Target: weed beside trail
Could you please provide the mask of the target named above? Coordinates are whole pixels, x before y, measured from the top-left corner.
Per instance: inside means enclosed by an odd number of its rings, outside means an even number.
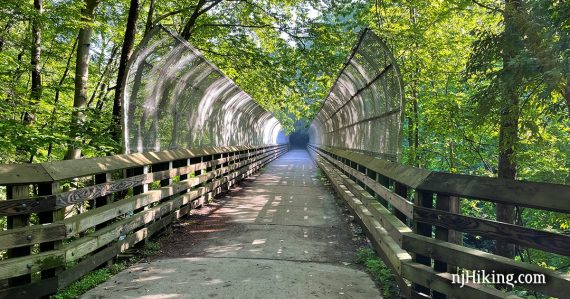
[[[138,250],[136,255],[127,259],[105,267],[92,271],[84,276],[79,280],[73,283],[64,289],[59,290],[57,294],[50,297],[52,299],[68,299],[77,298],[86,292],[109,279],[113,276],[124,270],[128,267],[144,258],[158,254],[161,250],[159,242],[149,242]]]
[[[357,258],[359,263],[365,266],[367,270],[372,276],[375,281],[380,287],[382,290],[382,294],[384,298],[398,298],[399,289],[396,283],[394,276],[390,270],[371,248],[367,247],[363,247],[357,250]]]

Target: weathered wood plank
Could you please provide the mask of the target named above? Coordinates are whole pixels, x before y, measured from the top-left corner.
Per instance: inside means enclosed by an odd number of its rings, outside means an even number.
[[[65,287],[94,269],[103,263],[115,257],[118,253],[123,252],[137,243],[145,239],[173,221],[172,217],[165,217],[147,227],[142,228],[133,234],[129,235],[124,239],[113,244],[109,247],[102,250],[87,258],[73,267],[58,275],[59,281],[59,287]],[[170,214],[178,218],[188,211],[186,211],[177,210]]]
[[[540,274],[544,274],[546,279],[547,284],[528,284],[523,287],[538,291],[555,297],[562,298],[568,295],[568,290],[570,290],[570,275],[561,273],[534,265],[515,261],[511,259],[478,250],[469,248],[439,240],[411,234],[404,234],[402,246],[405,250],[422,254],[438,260],[441,260],[453,265],[472,270],[487,270],[490,274],[493,270],[497,273],[511,273],[515,275],[533,273]]]
[[[177,169],[168,170],[158,173],[146,174],[138,175],[108,183],[88,187],[68,192],[61,193],[57,195],[41,196],[30,199],[20,199],[9,201],[0,201],[0,216],[20,215],[39,212],[45,212],[83,201],[92,199],[146,184],[156,180],[160,180],[178,175],[187,173],[201,169],[205,169],[209,164],[203,163]],[[228,159],[224,158],[219,163],[226,161]]]
[[[123,214],[134,211],[148,205],[196,186],[207,181],[218,173],[223,174],[243,166],[250,161],[244,161],[222,168],[218,169],[214,172],[212,172],[185,180],[169,186],[163,187],[158,190],[149,191],[132,197],[126,200],[122,200],[94,210],[89,211],[73,217],[68,218],[63,221],[67,227],[68,231],[68,236],[76,234],[96,225],[112,219]]]
[[[360,153],[323,146],[318,147],[310,145],[318,151],[332,153],[336,155],[353,161],[410,187],[435,193],[446,194],[462,197],[470,198],[547,210],[570,213],[570,206],[568,202],[568,194],[570,194],[570,185],[566,185],[504,179],[437,172],[402,165],[370,156]]]
[[[21,215],[33,213],[52,211],[55,209],[55,197],[45,199],[24,199],[4,200],[0,201],[0,216],[8,216]]]
[[[29,256],[11,258],[0,262],[0,279],[51,269],[85,256],[108,244],[114,244],[59,275],[59,286],[66,285],[116,255],[117,249],[122,251],[130,245],[122,241],[117,242],[120,236],[127,234],[128,243],[133,244],[142,240],[168,224],[174,219],[186,214],[191,207],[190,203],[198,199],[215,195],[234,182],[247,176],[286,151],[282,147],[259,151],[252,151],[247,154],[233,155],[210,161],[210,166],[217,168],[207,174],[178,183],[165,186],[156,192],[152,191],[121,201],[102,206],[95,205],[95,209],[67,219],[43,226],[27,227],[0,233],[3,247],[13,243],[22,244],[45,243],[59,240],[63,237],[73,235],[88,228],[113,219],[118,215],[124,215],[126,211],[145,206],[167,196],[174,196],[156,207],[138,213],[131,217],[102,228],[57,250],[53,250]],[[104,192],[91,192],[89,196],[82,198],[81,201],[106,195],[119,190],[101,188]],[[180,195],[178,191],[215,179],[202,187]],[[50,283],[53,289],[45,289],[46,294],[53,293],[58,284],[51,277],[40,283]],[[54,206],[53,197],[41,197],[43,203],[50,203],[52,209],[44,209],[50,214]],[[26,235],[23,241],[23,234],[32,234],[31,241]],[[229,162],[246,158],[240,162],[229,163]],[[209,165],[200,163],[202,168]],[[147,223],[149,227],[141,227]],[[130,235],[127,233],[138,230]],[[52,221],[46,217],[45,221]],[[168,175],[173,176],[171,171]]]
[[[63,252],[58,250],[52,251],[25,256],[11,258],[0,261],[0,279],[4,279],[13,277],[17,277],[39,271],[53,268],[64,265]]]
[[[208,184],[204,187],[198,190],[194,190],[179,196],[179,188],[175,188],[171,186],[164,187],[159,190],[150,191],[139,195],[139,198],[132,198],[128,201],[120,201],[103,207],[99,209],[90,211],[76,217],[81,218],[84,222],[77,222],[76,219],[71,218],[64,220],[72,230],[75,233],[97,224],[110,217],[116,217],[117,210],[117,206],[125,206],[130,205],[128,209],[133,210],[137,208],[135,200],[151,200],[155,202],[163,198],[170,196],[178,195],[156,207],[152,208],[116,223],[110,225],[87,236],[66,245],[62,249],[66,251],[66,260],[67,262],[76,260],[115,240],[142,225],[150,223],[154,220],[173,210],[189,203],[200,196],[208,195],[203,191],[211,191],[227,181],[229,177],[224,177],[219,180],[213,181]],[[195,186],[205,179],[212,176],[215,171],[201,176],[189,179]],[[175,185],[186,185],[188,181],[176,183]],[[253,167],[261,162],[255,162],[247,165]],[[101,209],[110,213],[101,213],[96,211]],[[148,193],[153,193],[153,196],[149,199]],[[242,169],[237,172],[247,171],[249,169]],[[97,220],[93,219],[93,215],[97,215]],[[265,156],[261,161],[270,158]],[[122,214],[126,211],[119,210]],[[228,169],[234,167],[225,167]],[[108,215],[103,218],[102,215]],[[87,223],[79,227],[83,223]]]
[[[0,185],[9,185],[14,184],[51,182],[92,175],[99,173],[110,172],[127,168],[131,168],[164,162],[216,154],[231,152],[235,152],[250,149],[261,149],[282,148],[286,145],[269,145],[267,146],[236,146],[170,150],[156,152],[129,154],[118,155],[107,157],[101,157],[86,159],[48,162],[39,164],[34,164],[18,165],[14,164],[6,165],[0,165]]]
[[[41,164],[0,164],[0,185],[8,185],[27,184],[49,182],[55,181],[53,179]]]
[[[328,178],[337,192],[347,203],[349,208],[363,226],[370,237],[373,245],[379,255],[392,272],[397,273],[401,273],[401,265],[402,261],[406,261],[411,259],[410,255],[400,249],[396,243],[389,235],[379,222],[372,218],[370,214],[363,205],[351,192],[346,186],[342,184],[341,173],[337,170],[327,161],[319,158],[314,155],[311,155]],[[411,291],[410,284],[400,277],[402,276],[396,275],[395,278],[403,294],[410,294]],[[363,214],[368,214],[369,217],[361,218]]]
[[[61,161],[46,163],[42,164],[51,176],[56,180],[60,180],[83,176],[91,175],[96,173],[109,172],[126,168],[155,164],[157,163],[194,157],[212,155],[218,153],[234,151],[245,149],[264,148],[269,146],[234,146],[230,147],[216,147],[208,148],[188,149],[170,150],[157,152],[130,154],[70,161]]]
[[[398,195],[403,198],[407,198],[409,189],[408,186],[405,185],[399,182],[393,182],[394,186],[394,193]],[[398,219],[404,223],[407,223],[409,218],[409,220],[413,220],[413,217],[409,217],[404,213],[393,206],[392,205],[392,209],[394,214]]]
[[[0,299],[22,299],[39,298],[47,295],[56,293],[58,288],[58,281],[56,277],[53,277],[28,284],[0,290]]]
[[[67,218],[60,222],[65,225],[67,229],[67,236],[73,236],[96,225],[115,218],[119,216],[159,201],[162,193],[161,190],[153,190],[142,194],[136,195],[128,199],[115,202],[100,208],[93,210],[68,218]]]
[[[384,193],[384,197],[379,192],[380,191],[392,191],[388,188],[389,184],[389,179],[386,177],[371,170],[368,170],[376,175],[373,179],[381,186],[385,188],[376,187],[376,191],[373,187],[372,189],[376,194],[377,199],[384,207],[388,208],[388,200],[384,199],[385,196],[389,196],[389,193],[385,194]]]
[[[465,216],[437,210],[419,207],[414,207],[414,214],[417,221],[428,223],[443,227],[477,235],[488,237],[495,239],[507,241],[507,242],[563,255],[570,256],[570,236],[544,231],[527,228],[517,225]]]
[[[510,299],[521,298],[517,296],[508,294],[493,288],[487,287],[483,285],[470,283],[461,288],[459,284],[452,284],[451,274],[447,273],[439,273],[425,265],[411,262],[412,263],[403,263],[402,268],[403,276],[415,283],[421,285],[426,288],[432,289],[457,299],[471,299],[475,298],[480,299],[494,299],[505,298]]]
[[[570,193],[570,185],[565,185],[525,181],[504,179],[445,173],[438,172],[434,172],[417,187],[424,190],[464,197],[534,208],[548,210],[570,213],[569,195]]]
[[[112,201],[113,196],[110,194],[106,194],[97,197],[93,200],[94,208],[100,208],[106,205],[111,203]],[[112,182],[112,175],[109,173],[101,173],[103,174],[99,174],[95,175],[95,183],[98,184],[103,184]],[[96,230],[106,226],[109,222],[103,222],[95,226]]]
[[[403,197],[393,192],[389,189],[377,182],[376,180],[369,177],[363,173],[345,165],[344,164],[328,155],[325,154],[324,156],[327,160],[348,173],[363,183],[377,194],[390,203],[393,207],[397,209],[409,218],[413,218],[413,203],[412,203]]]
[[[394,215],[378,202],[376,202],[375,198],[368,193],[361,187],[342,174],[337,174],[340,179],[342,184],[347,187],[350,192],[360,200],[371,214],[371,216],[380,221],[381,225],[387,230],[393,240],[395,240],[399,245],[401,242],[401,235],[405,232],[411,232],[411,229],[403,223]]]
[[[402,238],[401,249],[416,253],[427,261],[436,260],[437,271],[448,271],[447,264],[470,269],[483,269],[491,271],[510,273],[545,273],[547,278],[547,285],[527,285],[523,287],[561,298],[567,295],[567,291],[570,286],[570,276],[535,266],[517,262],[512,260],[445,242],[443,240],[456,241],[460,233],[452,233],[450,229],[458,229],[454,225],[461,225],[461,221],[451,219],[447,227],[436,221],[418,223],[424,236],[408,232],[400,232]],[[479,285],[470,285],[461,289],[457,286],[451,286],[451,273],[439,273],[430,267],[431,263],[424,265],[407,261],[402,264],[404,277],[422,286],[431,293],[427,287],[433,290],[432,297],[442,298],[444,293],[455,298],[515,298],[495,289]],[[330,175],[336,171],[332,163],[339,168],[358,179],[365,181],[367,176],[358,172],[352,167],[331,160],[334,154],[324,152],[317,149],[310,149],[310,153],[324,171],[341,197],[345,197],[345,192],[357,197],[369,212],[366,216],[368,224],[364,227],[370,226],[372,221],[376,220],[378,226],[383,228],[393,240],[393,236],[386,230],[388,226],[381,222],[383,213],[374,213],[374,208],[367,204],[373,200],[367,197],[367,192],[347,177],[340,174]],[[431,209],[433,202],[433,196],[430,190],[422,190],[417,192],[417,204],[427,207],[414,206],[412,215],[415,221],[419,217],[416,211],[420,209],[426,209],[432,212],[452,214],[448,212]],[[446,193],[439,194],[436,208],[444,210],[459,210],[458,199]],[[382,258],[388,260],[387,265],[392,266],[385,254],[386,249],[376,244],[375,246]],[[442,240],[431,239],[431,225],[436,225],[436,237]],[[565,241],[552,246],[560,248],[570,248]],[[355,205],[349,205],[353,211]],[[380,237],[371,236],[372,240]],[[438,219],[436,214],[432,219]],[[479,221],[489,221],[474,218]],[[337,187],[342,186],[345,191]],[[379,207],[376,211],[382,211]],[[537,231],[541,233],[552,233]],[[544,240],[549,238],[545,236]]]
[[[364,166],[393,180],[414,188],[420,184],[432,171],[403,165],[393,162],[375,157],[369,156],[365,154],[352,151],[343,150],[325,146],[320,146],[316,148],[319,151],[323,151],[331,154],[331,153]]]
[[[99,184],[92,186],[72,191],[59,194],[56,197],[56,207],[62,207],[83,201],[97,198],[121,191],[151,183],[158,180],[163,181],[178,175],[185,174],[198,167],[204,167],[204,165],[192,167],[184,167],[173,169],[169,169],[161,171],[132,176],[106,183]]]
[[[104,228],[66,245],[62,249],[66,251],[66,261],[73,261],[86,255],[107,244],[112,242],[120,237],[125,235],[139,227],[150,223],[168,213],[180,207],[189,203],[194,199],[203,194],[208,188],[204,187],[204,189],[199,190],[193,190],[188,193],[174,197],[170,200],[150,209],[143,211],[121,221],[112,224]]]
[[[60,224],[36,225],[0,231],[0,250],[3,249],[13,248],[45,242],[55,241],[64,239],[66,235],[66,229],[64,224],[58,223]]]
[[[113,245],[98,252],[93,255],[86,258],[84,260],[59,274],[57,282],[60,288],[64,288],[80,278],[87,274],[91,271],[95,269],[102,264],[112,259],[121,252],[119,244],[121,244],[124,242],[120,241],[118,243]]]

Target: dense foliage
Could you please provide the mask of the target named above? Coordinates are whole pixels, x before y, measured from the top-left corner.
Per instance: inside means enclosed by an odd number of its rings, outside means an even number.
[[[263,106],[270,110],[291,130],[296,120],[312,118],[319,108],[361,29],[369,26],[390,45],[400,65],[405,85],[406,109],[403,163],[448,172],[495,176],[500,172],[499,156],[506,158],[509,166],[516,166],[512,174],[520,179],[570,184],[570,2],[546,0],[421,0],[324,0],[117,0],[2,0],[0,5],[0,163],[38,162],[63,159],[70,148],[79,148],[84,157],[98,156],[121,152],[113,119],[117,112],[115,93],[121,66],[121,57],[128,57],[130,50],[124,47],[125,33],[137,44],[153,25],[160,23],[179,32]],[[533,227],[548,227],[557,232],[569,233],[570,219],[565,215],[517,209],[517,222]],[[558,268],[567,268],[568,260],[527,252],[518,256]],[[465,213],[493,218],[493,207],[486,203],[470,201],[463,204]],[[84,105],[77,104],[81,76],[77,76],[78,63],[86,64]],[[77,34],[91,28],[88,60],[77,58],[84,46]],[[128,31],[129,17],[135,29]]]

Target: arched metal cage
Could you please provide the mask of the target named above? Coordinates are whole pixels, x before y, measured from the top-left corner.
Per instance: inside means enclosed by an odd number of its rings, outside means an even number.
[[[281,124],[272,114],[264,109],[204,57],[189,43],[163,26],[158,26],[145,37],[131,57],[125,79],[123,97],[123,116],[124,148],[126,153],[156,151],[170,149],[221,146],[287,143],[281,132]]]
[[[309,130],[311,144],[328,146],[360,151],[394,161],[399,161],[401,154],[401,144],[404,110],[404,100],[403,85],[397,64],[391,52],[383,41],[369,29],[365,29],[360,35],[358,41],[332,87],[320,110],[314,119]]]

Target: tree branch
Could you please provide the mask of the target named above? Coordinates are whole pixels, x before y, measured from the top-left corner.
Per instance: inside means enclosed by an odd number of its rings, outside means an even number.
[[[161,21],[168,17],[181,13],[194,7],[196,6],[190,6],[188,7],[187,7],[172,11],[164,14],[156,18],[157,19],[153,21],[153,24],[157,24]]]
[[[204,0],[199,0],[193,12],[188,21],[185,25],[181,33],[181,35],[184,39],[188,40],[190,38],[191,32],[196,23],[196,20],[202,15],[223,1],[224,0],[213,0],[209,6],[205,7],[204,7],[208,1]]]
[[[504,11],[498,8],[494,7],[481,3],[476,0],[472,0],[473,3],[483,8],[493,11],[501,13]]]

